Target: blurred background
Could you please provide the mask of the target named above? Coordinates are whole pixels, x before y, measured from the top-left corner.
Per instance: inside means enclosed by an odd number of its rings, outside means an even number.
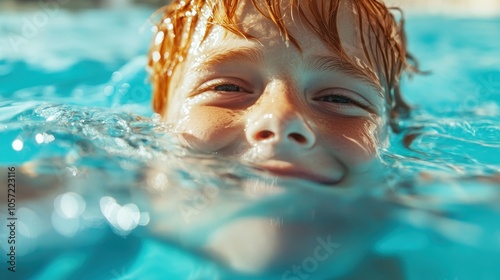
[[[402,7],[408,13],[445,14],[463,16],[495,16],[500,15],[500,0],[384,0],[389,5]],[[95,8],[119,8],[128,7],[134,5],[143,5],[153,7],[160,7],[169,2],[169,0],[56,0],[68,9]],[[37,8],[40,2],[50,2],[55,0],[0,0],[0,10],[4,10]]]
[[[126,7],[134,5],[144,5],[154,7],[160,7],[167,3],[171,0],[0,0],[0,9],[16,9],[37,8],[40,2],[48,3],[53,1],[57,1],[60,4],[66,8],[70,9],[93,8],[113,8]]]
[[[406,13],[413,14],[417,13],[445,15],[452,15],[469,17],[471,16],[475,17],[490,16],[496,16],[500,15],[500,0],[385,0],[384,2],[391,6],[400,6]]]

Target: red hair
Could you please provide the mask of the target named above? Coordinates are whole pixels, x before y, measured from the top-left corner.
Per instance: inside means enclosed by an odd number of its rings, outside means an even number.
[[[399,87],[399,79],[403,71],[416,72],[416,67],[411,66],[410,62],[414,62],[411,56],[407,53],[403,16],[398,22],[386,6],[378,0],[350,0],[361,34],[359,38],[369,67],[379,74],[359,65],[354,58],[347,54],[342,44],[337,23],[337,17],[342,0],[333,1],[315,0],[250,0],[256,10],[274,23],[282,36],[300,49],[299,45],[294,37],[290,33],[283,19],[283,11],[290,8],[297,12],[305,21],[308,26],[340,59],[357,67],[357,71],[361,71],[378,81],[387,94],[387,103],[391,110],[391,116],[407,112],[409,107],[405,104],[401,97]],[[161,15],[161,19],[156,25],[156,35],[149,53],[149,64],[153,86],[153,109],[158,113],[163,114],[167,105],[169,87],[172,75],[181,62],[185,59],[191,43],[195,28],[202,15],[202,8],[210,11],[204,36],[204,40],[214,25],[218,25],[235,34],[250,39],[254,38],[242,30],[238,21],[237,10],[240,0],[176,0],[158,11]]]

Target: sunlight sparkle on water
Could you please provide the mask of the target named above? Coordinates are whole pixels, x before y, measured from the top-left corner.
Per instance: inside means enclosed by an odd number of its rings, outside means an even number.
[[[64,194],[57,197],[54,202],[54,207],[57,212],[63,217],[69,219],[75,218],[82,214],[86,207],[86,203],[84,199],[78,194],[73,192],[69,192]]]
[[[112,197],[107,196],[101,198],[100,205],[101,211],[110,224],[121,234],[127,234],[134,229],[139,225],[147,225],[149,222],[149,213],[145,212],[141,213],[137,205],[133,203],[130,203],[122,206],[116,202],[116,200]]]
[[[22,140],[18,139],[17,139],[12,142],[12,148],[16,151],[21,151],[23,148],[24,144]]]
[[[36,133],[35,139],[38,144],[40,144],[44,142],[44,138],[42,134],[38,133],[37,135]]]

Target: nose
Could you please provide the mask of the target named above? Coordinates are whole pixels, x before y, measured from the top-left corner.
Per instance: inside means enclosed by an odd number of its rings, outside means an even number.
[[[248,121],[245,133],[248,141],[253,145],[267,143],[284,146],[288,148],[298,148],[305,149],[310,148],[316,143],[316,136],[301,114],[298,106],[294,104],[290,98],[265,98],[256,106],[260,107],[254,111],[252,116]],[[287,94],[285,91],[279,94],[282,95]]]

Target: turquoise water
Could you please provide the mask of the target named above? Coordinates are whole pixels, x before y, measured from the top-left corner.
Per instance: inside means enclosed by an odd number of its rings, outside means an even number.
[[[412,116],[397,122],[399,133],[391,134],[391,147],[380,152],[384,169],[383,180],[345,190],[331,190],[308,185],[288,186],[284,192],[273,192],[283,187],[264,174],[258,174],[233,160],[190,154],[178,146],[150,107],[150,87],[144,67],[151,26],[145,21],[152,11],[139,9],[120,11],[61,12],[50,17],[45,24],[35,24],[36,13],[0,14],[0,145],[1,187],[7,190],[7,167],[16,166],[17,224],[16,274],[9,272],[5,260],[0,267],[0,279],[388,279],[498,279],[500,250],[500,38],[500,19],[459,19],[415,16],[408,19],[409,47],[419,59],[423,70],[430,70],[433,74],[406,79],[403,90],[408,101],[414,105]],[[232,263],[199,250],[208,244],[258,244],[259,236],[241,231],[236,238],[217,243],[218,229],[237,221],[247,221],[254,218],[266,220],[282,235],[279,258],[270,265],[257,265],[265,250],[246,255],[246,262]],[[331,239],[334,245],[325,260],[314,258],[314,249]],[[7,221],[6,191],[1,191],[0,220]],[[4,242],[10,233],[2,225],[0,241],[4,256],[10,251]],[[302,266],[302,274],[291,274],[294,266]],[[24,30],[27,22],[33,22],[34,28]]]

